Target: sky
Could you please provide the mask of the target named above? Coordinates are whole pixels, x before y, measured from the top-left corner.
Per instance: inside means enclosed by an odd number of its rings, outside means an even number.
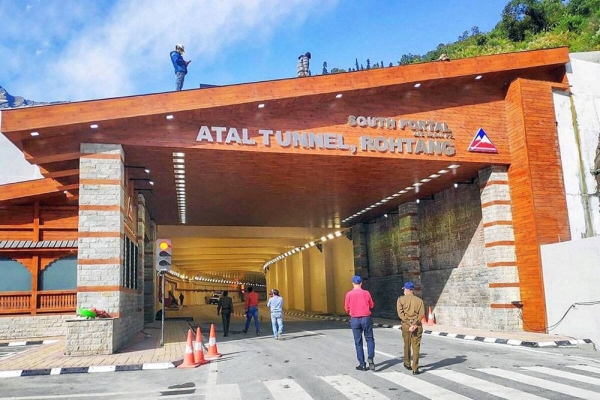
[[[77,101],[164,92],[174,90],[175,77],[169,54],[178,42],[185,45],[184,60],[191,60],[183,90],[198,88],[200,84],[227,85],[295,77],[298,56],[308,51],[312,54],[310,69],[313,75],[321,74],[323,62],[327,62],[329,69],[353,67],[356,59],[366,67],[366,60],[396,64],[403,54],[423,54],[436,48],[438,44],[456,41],[462,32],[476,25],[483,32],[489,31],[499,22],[502,10],[508,0],[180,0],[95,0],[32,0],[28,1],[0,0],[0,85],[13,95],[36,101]]]

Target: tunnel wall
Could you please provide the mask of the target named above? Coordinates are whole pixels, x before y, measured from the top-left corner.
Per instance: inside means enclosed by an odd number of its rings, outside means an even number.
[[[374,316],[397,319],[396,302],[402,291],[403,282],[410,280],[415,283],[417,295],[422,297],[426,306],[434,306],[437,322],[441,324],[473,326],[474,321],[485,321],[484,314],[490,310],[489,281],[485,258],[480,192],[477,180],[471,184],[450,188],[436,194],[433,198],[401,206],[398,213],[375,219],[366,225],[366,229],[354,229],[365,231],[367,266],[362,268],[365,281],[363,287],[371,292],[375,302]],[[365,256],[359,253],[354,255],[363,266]]]

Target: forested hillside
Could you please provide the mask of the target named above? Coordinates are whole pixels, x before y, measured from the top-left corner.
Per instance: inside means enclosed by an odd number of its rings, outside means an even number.
[[[324,63],[322,73],[335,73],[432,61],[445,57],[455,59],[485,55],[568,46],[571,52],[579,52],[600,50],[600,0],[511,0],[505,5],[497,25],[489,32],[483,32],[475,25],[461,34],[456,42],[439,44],[435,49],[421,55],[408,53],[401,56],[393,62],[383,61],[372,64],[368,58],[364,63],[356,59],[353,66],[347,69],[337,68],[327,69],[327,63]]]
[[[406,54],[399,59],[399,65],[436,60],[443,54],[447,55],[450,59],[454,59],[484,55],[566,46],[570,48],[570,52],[576,52],[600,50],[600,0],[510,0],[503,9],[500,21],[493,30],[484,34],[475,26],[461,35],[456,42],[438,45],[436,49],[422,55]]]

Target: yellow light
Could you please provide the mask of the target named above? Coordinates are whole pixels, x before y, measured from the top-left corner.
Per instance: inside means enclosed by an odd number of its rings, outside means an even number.
[[[165,250],[169,248],[169,243],[165,241],[163,241],[159,243],[159,246],[160,250]]]

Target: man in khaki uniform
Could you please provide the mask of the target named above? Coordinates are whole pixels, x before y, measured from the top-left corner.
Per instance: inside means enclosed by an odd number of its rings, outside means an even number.
[[[404,367],[409,370],[412,370],[413,375],[419,374],[418,365],[421,340],[423,332],[422,319],[424,315],[424,304],[421,298],[414,295],[414,284],[411,282],[406,282],[403,288],[404,292],[404,296],[400,296],[397,301],[397,313],[402,322],[401,326],[404,343]],[[413,362],[411,368],[411,346],[412,350]]]

